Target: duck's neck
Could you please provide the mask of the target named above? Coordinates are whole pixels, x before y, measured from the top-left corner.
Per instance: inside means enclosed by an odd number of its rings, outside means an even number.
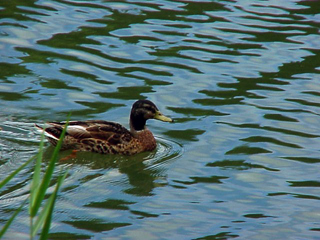
[[[144,151],[151,151],[155,149],[156,147],[156,141],[152,133],[146,126],[146,119],[139,116],[140,115],[135,115],[131,113],[130,118],[130,130],[134,137],[142,144]]]
[[[131,113],[130,116],[130,129],[132,133],[139,131],[145,130],[146,128],[146,120],[143,116]]]

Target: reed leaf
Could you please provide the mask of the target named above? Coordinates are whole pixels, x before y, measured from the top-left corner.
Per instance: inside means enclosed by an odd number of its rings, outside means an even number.
[[[57,195],[57,193],[60,188],[62,183],[67,175],[67,171],[63,176],[61,174],[57,181],[55,190],[51,195],[47,201],[44,207],[40,213],[33,227],[31,235],[32,237],[33,238],[41,227],[43,227],[42,233],[44,230],[45,225],[49,227],[47,230],[47,236],[50,228],[52,212],[54,208],[55,202]]]
[[[32,226],[31,229],[31,239],[33,239],[37,233],[39,229],[43,226],[45,219],[49,211],[49,207],[47,206],[52,200],[54,196],[53,193],[48,199],[45,206],[44,207],[38,216],[35,222]]]
[[[62,132],[59,140],[56,146],[52,155],[48,166],[36,196],[34,200],[34,203],[31,208],[30,213],[30,217],[33,218],[38,212],[45,195],[50,183],[58,157],[58,154],[61,148],[66,131],[68,123],[68,121],[67,121]]]
[[[44,132],[42,132],[41,139],[39,147],[39,150],[36,161],[36,166],[35,164],[34,171],[32,181],[30,189],[30,201],[29,214],[31,214],[31,212],[30,212],[33,207],[35,203],[36,195],[37,197],[40,186],[40,178],[41,164],[43,155],[44,139]]]
[[[43,201],[48,188],[51,181],[55,166],[58,159],[58,154],[61,148],[68,124],[69,116],[56,147],[55,148],[46,171],[41,182],[41,164],[43,156],[44,137],[44,133],[42,134],[38,154],[32,157],[13,172],[3,180],[0,183],[0,189],[6,184],[17,174],[23,169],[32,161],[36,158],[36,163],[34,168],[34,172],[30,189],[30,196],[23,201],[21,205],[14,213],[11,217],[2,228],[0,231],[0,240],[18,214],[22,209],[28,199],[30,200],[29,206],[30,224],[30,237],[32,240],[37,233],[41,226],[42,228],[40,239],[47,239],[49,233],[53,211],[58,191],[67,175],[66,172],[62,177],[61,174],[58,178],[55,189],[47,201],[44,207],[40,213],[34,225],[33,222],[33,218],[36,216]]]
[[[59,190],[63,182],[67,175],[67,171],[63,176],[60,175],[58,180],[56,186],[55,190],[48,201],[48,203],[45,208],[44,210],[46,213],[45,219],[41,234],[40,239],[41,240],[46,240],[48,237],[49,232],[50,228],[53,211],[57,196]]]

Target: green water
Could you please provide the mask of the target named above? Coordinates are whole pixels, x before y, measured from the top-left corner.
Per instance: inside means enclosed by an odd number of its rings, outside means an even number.
[[[320,2],[316,1],[134,1],[11,1],[0,1],[0,128],[0,180],[36,153],[40,139],[32,124],[53,120],[62,122],[70,112],[72,120],[100,119],[115,121],[127,126],[130,107],[138,99],[148,99],[154,102],[163,113],[174,118],[175,123],[171,124],[150,120],[147,125],[157,138],[158,146],[154,152],[128,157],[81,153],[74,159],[59,163],[58,169],[70,169],[58,197],[50,233],[50,239],[282,239],[319,239],[320,224],[319,157],[320,135],[319,123],[320,91]],[[28,195],[33,166],[29,166],[0,192],[0,228]],[[29,231],[27,205],[7,233],[4,239],[27,239]],[[52,149],[48,144],[43,165],[45,170]],[[61,153],[61,158],[69,155],[69,151]]]

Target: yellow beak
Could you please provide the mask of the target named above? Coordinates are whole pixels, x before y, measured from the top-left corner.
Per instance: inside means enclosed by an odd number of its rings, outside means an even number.
[[[160,111],[156,111],[154,118],[155,119],[166,122],[173,122],[173,119],[170,118],[162,114]]]

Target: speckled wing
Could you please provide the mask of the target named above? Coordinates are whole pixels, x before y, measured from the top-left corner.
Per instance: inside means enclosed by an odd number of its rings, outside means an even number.
[[[90,151],[102,153],[116,153],[130,144],[132,144],[136,141],[128,130],[120,124],[112,122],[100,120],[93,120],[89,121],[70,121],[68,126],[66,135],[64,141],[63,148],[74,148],[85,151]],[[50,127],[45,128],[49,141],[55,145],[60,136],[64,126],[66,122],[49,122]]]

